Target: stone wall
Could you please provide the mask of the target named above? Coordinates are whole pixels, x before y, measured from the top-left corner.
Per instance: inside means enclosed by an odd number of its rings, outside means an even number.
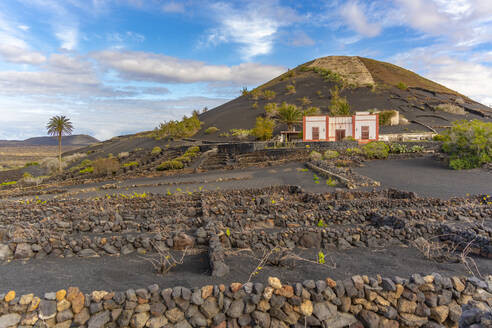
[[[54,327],[58,328],[81,327],[95,328],[110,327],[154,328],[169,327],[313,327],[350,328],[397,327],[491,327],[492,279],[490,275],[485,281],[474,277],[446,277],[435,273],[425,276],[414,274],[408,279],[397,277],[390,278],[357,276],[338,281],[328,278],[316,281],[311,280],[290,284],[283,284],[278,278],[270,277],[266,285],[257,282],[233,283],[229,286],[221,285],[211,285],[195,288],[178,287],[162,289],[157,285],[121,292],[94,291],[86,295],[76,287],[45,294],[42,298],[33,294],[16,295],[14,290],[0,296],[0,328],[15,327]]]
[[[157,249],[172,249],[189,239],[195,244],[207,246],[214,235],[219,234],[224,248],[250,248],[260,251],[274,247],[306,247],[305,240],[313,240],[311,247],[320,248],[335,246],[339,248],[384,246],[391,241],[410,246],[420,238],[443,242],[459,250],[469,245],[473,254],[492,259],[492,227],[484,220],[492,217],[492,205],[483,203],[480,198],[472,200],[462,199],[443,200],[428,198],[417,198],[415,194],[391,190],[383,190],[370,192],[352,191],[342,191],[325,194],[306,193],[296,186],[286,186],[247,190],[168,195],[148,195],[143,198],[122,198],[116,195],[107,199],[34,201],[28,204],[16,202],[0,202],[0,261],[10,259],[40,258],[46,256],[85,257],[149,252]],[[224,234],[225,229],[229,229],[230,235]],[[275,228],[264,232],[264,228]]]

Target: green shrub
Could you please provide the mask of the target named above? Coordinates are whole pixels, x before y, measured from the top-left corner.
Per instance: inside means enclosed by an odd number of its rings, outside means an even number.
[[[311,153],[309,155],[310,160],[322,160],[322,154],[316,151],[311,151]]]
[[[35,166],[39,166],[39,163],[37,162],[29,162],[25,164],[25,167]]]
[[[316,67],[311,67],[305,66],[300,69],[303,71],[312,71],[320,75],[325,81],[334,82],[338,84],[345,84],[345,82],[343,78],[340,74],[327,69]]]
[[[33,177],[32,174],[31,174],[28,172],[24,172],[23,177],[24,178],[32,178]]]
[[[353,154],[355,155],[362,154],[362,150],[359,148],[348,148],[344,151],[348,154]]]
[[[330,91],[331,95],[330,105],[329,110],[330,108],[330,114],[333,116],[346,116],[351,115],[351,109],[349,104],[346,98],[340,96],[340,91],[337,85],[335,88]]]
[[[454,122],[451,128],[446,131],[442,134],[442,150],[450,156],[449,166],[454,169],[468,169],[482,166],[483,164],[492,162],[492,123],[488,122],[484,122],[477,120],[469,121],[463,120]]]
[[[339,155],[338,151],[334,150],[328,150],[324,152],[324,156],[323,156],[325,160],[331,159],[335,159],[335,158],[339,157]]]
[[[252,132],[252,130],[244,129],[232,129],[229,131],[231,136],[236,137],[240,139],[244,139],[250,136]]]
[[[410,148],[410,152],[415,153],[419,153],[424,151],[424,147],[423,146],[415,145]]]
[[[338,185],[338,181],[337,180],[332,178],[333,177],[329,177],[326,181],[326,185],[334,187]]]
[[[253,110],[254,109],[257,109],[258,107],[258,102],[254,102],[252,105]]]
[[[166,123],[161,123],[155,131],[157,138],[165,138],[167,137],[172,139],[181,138],[185,138],[190,137],[197,133],[200,129],[202,123],[199,119],[196,112],[189,118],[185,116],[181,121],[170,121]]]
[[[291,84],[290,84],[286,86],[287,94],[295,94],[296,92],[295,86]]]
[[[385,110],[387,111],[382,111],[378,113],[379,117],[379,125],[382,126],[386,126],[391,125],[391,119],[396,115],[396,111],[394,110]]]
[[[152,149],[151,154],[152,155],[157,155],[161,153],[162,149],[160,147],[156,146]]]
[[[383,142],[378,141],[374,141],[367,144],[362,147],[362,151],[367,158],[372,159],[384,159],[388,157],[389,151],[389,147]]]
[[[174,170],[181,169],[184,167],[184,164],[178,160],[174,159],[176,160],[172,160],[166,161],[161,163],[157,168],[158,171],[170,170]]]
[[[246,96],[249,94],[247,87],[243,87],[241,90],[241,95]]]
[[[274,99],[276,97],[276,93],[274,91],[270,90],[264,90],[263,93],[263,97],[264,99],[269,101]]]
[[[408,88],[408,86],[403,82],[399,82],[396,87],[402,90],[407,90]]]
[[[408,153],[409,151],[406,145],[404,145],[397,143],[391,143],[389,146],[389,152],[391,153],[400,154],[404,153]]]
[[[265,112],[267,117],[269,118],[277,116],[278,114],[279,107],[277,103],[267,103],[264,107]]]
[[[6,182],[0,183],[0,186],[6,186],[13,185],[17,184],[17,181],[10,181]]]
[[[297,99],[301,102],[301,104],[304,106],[306,106],[312,103],[311,99],[310,98],[305,96],[305,97]]]
[[[253,100],[258,100],[262,94],[263,94],[261,90],[257,89],[253,89],[253,90],[249,92],[250,95]]]
[[[82,174],[88,173],[92,173],[94,172],[94,168],[92,166],[88,166],[90,167],[87,167],[83,169],[82,169],[78,172]]]
[[[206,134],[213,134],[219,131],[219,129],[217,127],[213,126],[212,126],[208,128],[203,132]]]
[[[139,166],[139,163],[135,161],[131,162],[123,164],[123,167],[135,167]]]
[[[273,134],[273,130],[275,123],[274,121],[267,118],[259,117],[257,117],[256,120],[255,126],[253,129],[251,134],[260,140],[267,140],[271,139]]]

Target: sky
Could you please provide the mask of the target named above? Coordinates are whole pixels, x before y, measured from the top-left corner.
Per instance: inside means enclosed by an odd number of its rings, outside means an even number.
[[[72,120],[76,133],[89,134],[101,140],[124,134],[154,129],[160,122],[181,118],[196,109],[213,108],[239,96],[242,87],[253,88],[306,61],[329,55],[355,55],[391,62],[416,72],[487,105],[492,104],[492,0],[318,0],[314,1],[280,0],[223,1],[197,0],[1,0],[0,5],[0,139],[18,139],[46,135],[46,123],[52,115],[66,115]]]

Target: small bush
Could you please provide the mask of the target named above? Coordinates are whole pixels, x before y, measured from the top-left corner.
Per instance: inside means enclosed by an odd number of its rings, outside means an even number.
[[[389,146],[389,152],[392,153],[397,154],[408,153],[409,151],[406,145],[404,145],[397,143],[391,143]]]
[[[156,138],[160,139],[163,138],[169,138],[173,139],[178,138],[185,138],[190,137],[197,133],[200,129],[202,123],[199,119],[196,112],[189,118],[185,116],[181,121],[170,121],[165,123],[161,123],[157,129],[156,127],[155,134]]]
[[[384,159],[388,157],[389,151],[389,147],[383,142],[378,141],[374,141],[367,144],[362,147],[362,150],[365,156],[369,159]]]
[[[295,94],[296,92],[295,86],[291,84],[290,84],[286,86],[287,94]]]
[[[39,166],[39,163],[37,162],[29,162],[27,163],[26,163],[24,167],[37,166]]]
[[[323,98],[324,97],[322,93],[322,91],[318,90],[316,93],[319,98]]]
[[[245,139],[251,135],[252,131],[253,130],[243,129],[231,129],[230,131],[230,135],[237,138],[241,139]]]
[[[94,168],[92,166],[88,166],[90,167],[87,167],[83,169],[82,169],[78,172],[82,174],[88,173],[92,173],[94,172]]]
[[[264,99],[269,101],[274,99],[276,97],[276,93],[274,91],[270,90],[264,90],[263,93],[263,97]]]
[[[440,104],[435,107],[436,112],[437,111],[440,111],[453,114],[460,115],[464,115],[467,113],[466,112],[463,107],[457,105],[451,104]]]
[[[408,88],[408,86],[403,82],[399,82],[396,87],[402,90],[407,90]]]
[[[203,132],[208,135],[209,134],[213,134],[219,131],[219,129],[217,127],[213,126],[212,126],[208,128]]]
[[[424,151],[424,147],[423,146],[415,145],[410,148],[410,152],[415,153],[419,153]]]
[[[120,167],[119,161],[115,158],[113,157],[109,157],[111,158],[102,158],[96,159],[93,163],[93,165],[94,173],[99,174],[105,174],[107,175],[115,173]]]
[[[332,178],[333,177],[329,177],[326,181],[326,185],[333,187],[337,186],[338,185],[338,181],[337,180]]]
[[[324,152],[323,157],[326,160],[330,159],[334,159],[338,157],[339,157],[339,153],[335,150],[328,150]]]
[[[151,154],[152,155],[157,155],[161,153],[162,149],[160,147],[156,146],[152,149]]]
[[[311,99],[308,97],[302,97],[304,98],[299,98],[300,103],[304,106],[306,106],[312,103]]]
[[[319,161],[317,160],[322,160],[322,154],[316,151],[311,151],[310,155],[309,153],[309,158],[310,160],[314,160]]]
[[[278,110],[279,108],[277,103],[267,103],[264,107],[265,112],[267,117],[269,118],[274,117],[278,115]]]
[[[17,184],[17,181],[10,181],[6,182],[0,183],[0,186],[6,186],[13,185]]]
[[[253,110],[254,109],[257,109],[258,107],[258,102],[254,102],[252,105]]]
[[[258,100],[263,93],[259,89],[255,89],[249,92],[249,93],[251,97],[251,99],[256,100],[254,101]]]
[[[243,96],[247,96],[249,93],[248,89],[246,88],[248,87],[243,87],[241,90],[241,95]]]
[[[330,106],[330,114],[333,116],[346,116],[351,115],[351,109],[349,104],[346,98],[340,96],[340,91],[337,85],[335,88],[330,91],[331,95]]]
[[[391,119],[396,115],[396,111],[394,110],[385,110],[387,111],[382,111],[378,113],[379,117],[379,125],[382,126],[387,126],[391,125]]]
[[[175,170],[184,168],[184,164],[178,160],[174,159],[176,160],[172,160],[166,161],[160,164],[157,168],[158,171],[171,170]]]
[[[252,131],[252,135],[256,137],[257,139],[262,140],[270,140],[273,134],[273,129],[275,124],[274,121],[267,118],[259,117],[257,117],[255,126]]]
[[[492,162],[492,123],[488,122],[484,122],[477,120],[469,121],[463,120],[454,122],[451,128],[443,133],[441,138],[443,141],[442,150],[450,156],[449,166],[454,169],[468,169],[482,166],[484,164]]]
[[[348,148],[344,151],[348,154],[352,154],[357,155],[362,154],[362,150],[359,148]]]
[[[123,167],[138,167],[139,165],[139,163],[135,161],[131,162],[123,164]]]

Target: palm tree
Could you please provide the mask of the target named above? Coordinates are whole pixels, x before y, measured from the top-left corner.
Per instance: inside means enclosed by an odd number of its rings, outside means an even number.
[[[59,149],[59,168],[60,174],[62,171],[62,161],[61,157],[62,151],[62,135],[71,135],[73,130],[73,126],[69,118],[62,115],[56,116],[51,117],[46,127],[49,135],[56,136],[58,137]]]
[[[287,125],[288,129],[288,131],[291,131],[293,125],[302,121],[303,113],[303,111],[299,109],[296,105],[290,104],[288,104],[284,102],[282,104],[278,110],[278,120],[283,123]]]

